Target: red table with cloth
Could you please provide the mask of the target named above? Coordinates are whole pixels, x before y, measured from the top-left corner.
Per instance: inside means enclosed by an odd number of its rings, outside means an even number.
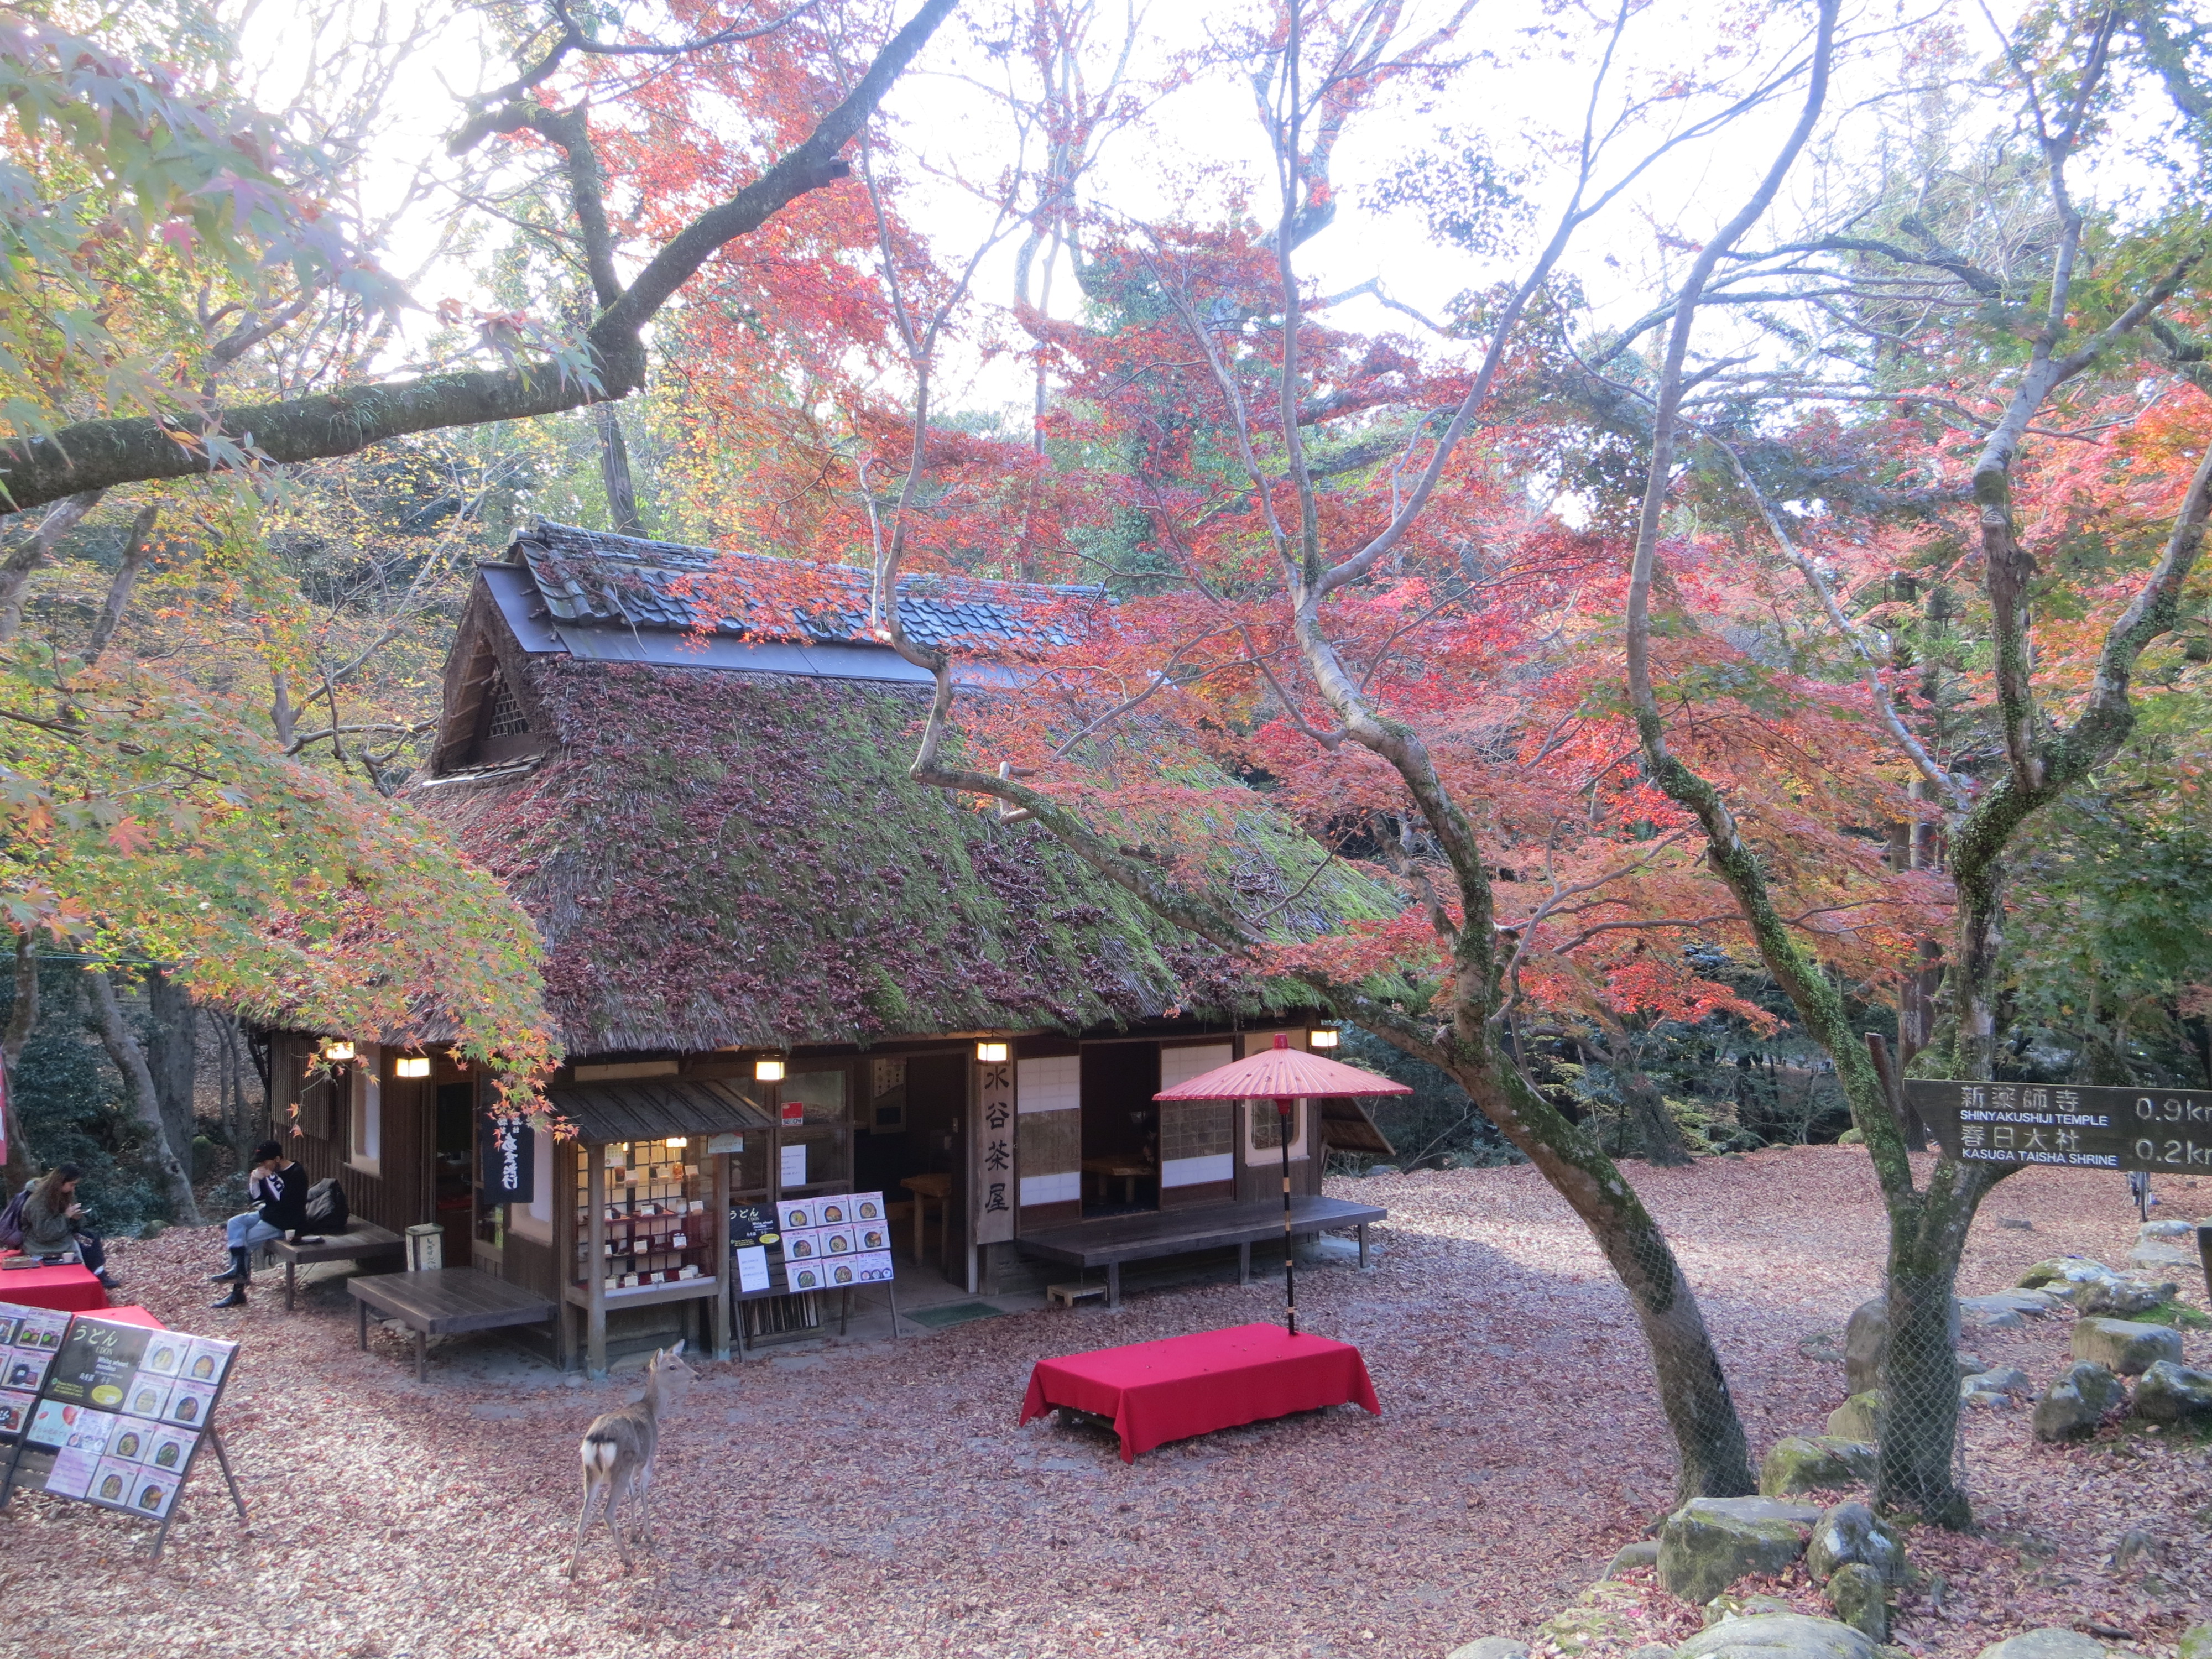
[[[142,1306],[131,1304],[105,1309],[98,1313],[100,1318],[112,1322],[127,1323],[156,1330],[167,1330],[165,1324]]]
[[[0,1271],[0,1301],[60,1311],[103,1311],[108,1308],[107,1294],[97,1276],[80,1265]]]
[[[1169,1441],[1336,1404],[1356,1403],[1378,1416],[1381,1408],[1360,1352],[1352,1345],[1306,1334],[1291,1336],[1276,1324],[1256,1324],[1042,1360],[1034,1366],[1020,1419],[1024,1424],[1054,1407],[1068,1407],[1110,1419],[1121,1440],[1123,1462]]]

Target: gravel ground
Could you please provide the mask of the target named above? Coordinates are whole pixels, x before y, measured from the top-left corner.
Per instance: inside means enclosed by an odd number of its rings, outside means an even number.
[[[1164,1448],[1125,1468],[1106,1437],[1014,1419],[1035,1358],[1269,1317],[1279,1285],[1203,1285],[1133,1296],[1124,1309],[1012,1314],[899,1342],[829,1343],[765,1361],[708,1367],[665,1435],[656,1510],[664,1553],[631,1579],[599,1543],[574,1587],[562,1577],[575,1510],[575,1443],[589,1417],[635,1391],[634,1376],[584,1389],[529,1364],[438,1360],[420,1388],[397,1336],[356,1352],[349,1301],[325,1285],[293,1316],[264,1288],[244,1315],[206,1312],[211,1232],[173,1233],[114,1252],[131,1295],[177,1328],[240,1337],[247,1346],[222,1413],[256,1527],[239,1531],[210,1467],[196,1474],[161,1565],[144,1565],[141,1524],[40,1497],[16,1498],[0,1525],[0,1653],[92,1658],[182,1654],[477,1659],[486,1655],[815,1656],[1208,1656],[1433,1659],[1474,1636],[1522,1633],[1589,1583],[1668,1504],[1671,1458],[1632,1320],[1585,1234],[1528,1169],[1377,1176],[1341,1188],[1391,1210],[1376,1273],[1318,1267],[1300,1285],[1306,1327],[1362,1346],[1385,1407],[1380,1420],[1349,1407]],[[1943,1590],[1909,1596],[1899,1638],[1915,1653],[1967,1658],[2002,1636],[2046,1623],[2100,1626],[2154,1659],[2212,1605],[2212,1461],[2205,1447],[2111,1431],[2081,1449],[2034,1445],[2023,1413],[1973,1413],[1967,1457],[1984,1533],[1911,1538],[1916,1562],[1942,1570]],[[1818,1427],[1844,1392],[1840,1369],[1800,1352],[1878,1287],[1882,1217],[1862,1153],[1788,1149],[1636,1176],[1675,1239],[1722,1348],[1755,1446]],[[2116,1176],[2035,1170],[1999,1188],[1972,1237],[1961,1291],[2002,1288],[2033,1261],[2070,1249],[2124,1261],[2135,1218]],[[2010,1333],[1968,1330],[1967,1347],[2045,1382],[2064,1361],[2063,1318]],[[2114,1542],[2130,1528],[2160,1540],[2165,1559],[2108,1565]],[[2166,1183],[2171,1214],[2212,1212],[2209,1182]],[[1691,1621],[1652,1591],[1651,1633],[1679,1636]],[[2191,1362],[2212,1366],[2212,1339],[2190,1335]]]

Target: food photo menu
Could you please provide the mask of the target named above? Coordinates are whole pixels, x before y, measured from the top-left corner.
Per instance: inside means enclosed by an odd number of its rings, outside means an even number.
[[[31,1415],[41,1388],[70,1323],[69,1313],[0,1302],[0,1443],[13,1443]]]
[[[47,1492],[156,1518],[166,1517],[236,1352],[237,1344],[83,1316],[73,1319],[58,1316],[65,1326],[29,1418],[26,1442],[54,1455],[42,1486]]]

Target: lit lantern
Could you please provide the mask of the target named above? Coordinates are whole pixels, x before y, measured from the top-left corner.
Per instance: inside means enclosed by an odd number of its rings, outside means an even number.
[[[755,1060],[754,1075],[757,1082],[781,1082],[786,1075],[786,1061],[781,1056],[761,1056]]]
[[[683,1149],[688,1146],[688,1139],[684,1137],[670,1137],[664,1142],[665,1146],[672,1149]]]
[[[1005,1041],[980,1041],[976,1045],[976,1057],[979,1061],[988,1063],[1004,1062],[1009,1058],[1010,1045]]]
[[[346,1063],[356,1060],[356,1046],[349,1041],[335,1040],[325,1042],[324,1050],[325,1058],[332,1063]]]
[[[1309,1046],[1312,1050],[1332,1049],[1339,1047],[1340,1032],[1335,1028],[1316,1028],[1309,1031]]]
[[[431,1060],[427,1056],[403,1056],[395,1060],[395,1076],[404,1079],[421,1079],[429,1078],[432,1069]]]

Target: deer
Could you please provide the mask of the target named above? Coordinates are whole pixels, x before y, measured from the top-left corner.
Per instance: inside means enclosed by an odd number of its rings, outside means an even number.
[[[680,1340],[671,1347],[657,1351],[647,1365],[645,1395],[632,1404],[599,1415],[590,1425],[580,1445],[584,1497],[568,1576],[576,1578],[594,1496],[605,1492],[603,1516],[621,1558],[625,1576],[632,1571],[631,1551],[615,1512],[626,1493],[635,1491],[646,1550],[653,1549],[649,1510],[649,1498],[662,1418],[679,1406],[696,1375],[682,1358],[685,1343]]]

